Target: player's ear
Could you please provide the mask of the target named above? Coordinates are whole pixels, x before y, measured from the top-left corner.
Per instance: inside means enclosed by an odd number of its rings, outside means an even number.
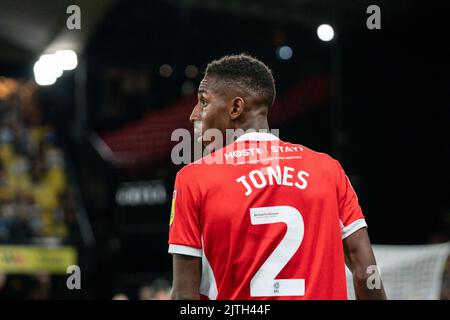
[[[245,108],[245,100],[241,97],[236,97],[232,99],[231,107],[229,111],[229,113],[231,120],[236,120],[241,115]]]

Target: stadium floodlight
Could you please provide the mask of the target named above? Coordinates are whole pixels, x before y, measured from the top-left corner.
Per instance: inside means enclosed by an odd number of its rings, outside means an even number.
[[[37,62],[35,63],[33,68],[35,80],[38,85],[45,86],[54,84],[56,81],[56,79],[62,75],[62,70],[60,67],[53,54],[46,54],[41,56]]]
[[[40,56],[39,61],[46,67],[48,71],[52,73],[58,78],[63,74],[63,70],[60,65],[59,62],[54,54],[45,54]]]
[[[277,55],[280,59],[284,60],[288,60],[292,57],[293,53],[293,51],[291,47],[284,45],[286,46],[282,46],[277,49]]]
[[[331,41],[334,37],[334,31],[333,27],[327,24],[321,24],[317,29],[317,34],[320,40],[327,42],[327,41]]]
[[[74,70],[77,66],[78,62],[77,55],[73,50],[57,50],[54,55],[56,59],[57,62],[62,70]]]

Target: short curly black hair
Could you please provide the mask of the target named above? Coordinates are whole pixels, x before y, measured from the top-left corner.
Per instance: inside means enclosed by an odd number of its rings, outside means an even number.
[[[209,63],[206,68],[205,76],[216,76],[221,80],[238,87],[244,90],[251,91],[259,96],[263,102],[265,104],[270,107],[273,103],[276,95],[275,82],[270,68],[258,59],[247,54],[242,53],[237,55],[228,55]]]

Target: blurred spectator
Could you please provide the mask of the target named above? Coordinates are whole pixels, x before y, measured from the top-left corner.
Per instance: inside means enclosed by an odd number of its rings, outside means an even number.
[[[24,275],[3,275],[3,284],[2,281],[2,276],[0,273],[0,299],[14,299],[12,300],[20,299],[33,299],[34,297],[32,293],[39,289],[40,284],[35,280],[34,276]]]
[[[152,284],[152,286],[155,292],[154,295],[154,300],[169,300],[170,298],[170,290],[171,288],[169,282],[164,278],[157,278]]]
[[[34,277],[35,280],[37,285],[35,286],[34,290],[31,291],[30,298],[34,300],[46,300],[50,298],[51,280],[50,274],[46,272],[38,272]]]
[[[141,300],[153,300],[155,293],[155,291],[151,285],[146,284],[141,287],[140,287],[138,295],[140,301]]]
[[[170,296],[170,290],[171,288],[169,282],[164,278],[158,278],[153,281],[151,285],[145,284],[140,287],[138,295],[139,300],[169,300]]]
[[[6,289],[7,275],[3,273],[0,273],[0,299],[2,300],[6,298],[7,294]]]

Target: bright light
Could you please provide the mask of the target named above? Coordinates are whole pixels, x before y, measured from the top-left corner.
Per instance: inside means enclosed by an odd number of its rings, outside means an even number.
[[[58,64],[62,70],[74,70],[77,66],[78,62],[77,58],[77,54],[72,50],[58,50],[54,55]]]
[[[41,56],[39,60],[49,69],[49,71],[54,73],[56,77],[57,78],[58,78],[63,74],[63,70],[60,65],[54,54],[45,54]]]
[[[55,75],[50,72],[47,71],[45,65],[39,59],[34,65],[34,69],[33,67],[35,80],[37,84],[42,86],[51,85],[55,83],[57,78]]]
[[[277,49],[277,55],[280,59],[284,60],[288,60],[292,57],[293,53],[293,50],[288,46],[283,46]]]
[[[50,54],[46,54],[41,56],[39,60],[35,63],[33,69],[36,83],[43,86],[55,84],[57,78],[62,75],[62,70],[59,66],[56,60],[54,55]]]
[[[320,40],[325,41],[329,41],[333,39],[334,37],[334,31],[332,27],[330,25],[326,24],[321,24],[317,29],[317,34]]]
[[[36,83],[43,86],[55,84],[57,78],[63,74],[63,70],[72,70],[76,68],[78,63],[77,56],[75,52],[71,50],[60,50],[53,54],[43,54],[35,64],[33,70]]]

